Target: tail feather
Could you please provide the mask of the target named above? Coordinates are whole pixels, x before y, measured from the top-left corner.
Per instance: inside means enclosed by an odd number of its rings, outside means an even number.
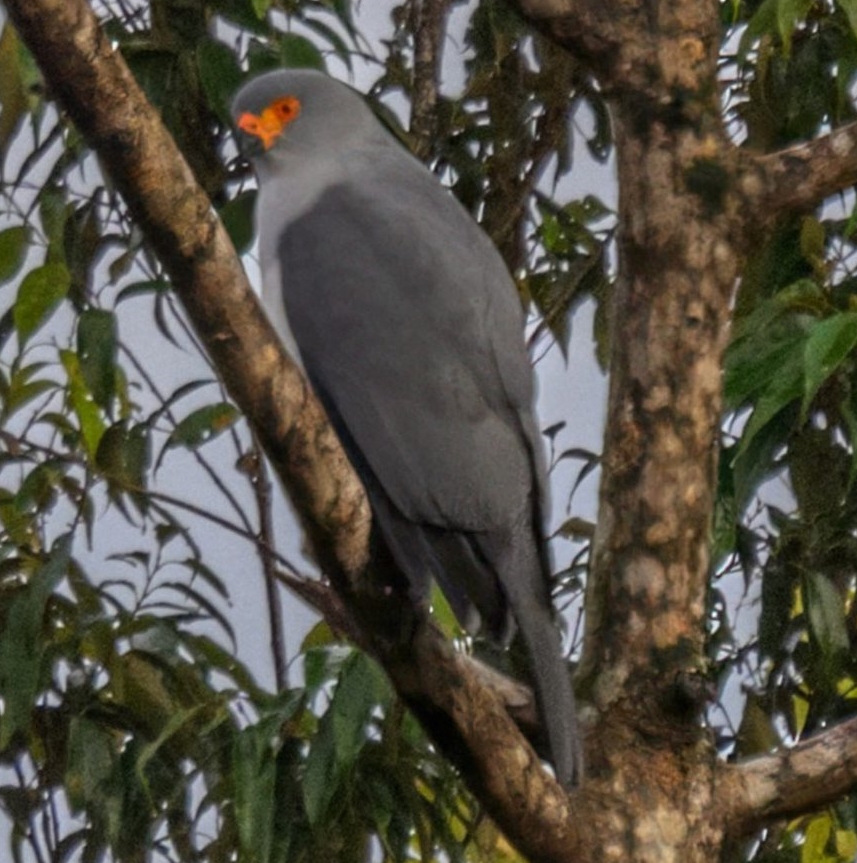
[[[562,652],[562,641],[550,600],[547,564],[539,545],[539,537],[525,518],[513,530],[479,534],[451,530],[413,522],[400,514],[370,474],[364,478],[379,526],[394,557],[408,578],[411,597],[416,602],[427,602],[431,579],[435,576],[462,625],[472,631],[481,620],[483,631],[498,643],[507,643],[515,620],[525,645],[540,714],[557,778],[564,787],[571,787],[582,778],[583,763],[571,677]]]
[[[554,768],[558,781],[566,788],[572,787],[582,778],[583,760],[576,713],[576,708],[569,668],[563,657],[561,637],[550,609],[517,607],[515,613],[530,659],[539,710],[546,731]]]
[[[485,549],[495,567],[526,647],[540,715],[545,729],[553,765],[558,781],[566,788],[573,787],[583,776],[583,756],[570,670],[564,656],[561,637],[550,600],[544,560],[539,550],[536,537],[527,524],[521,524],[512,536],[499,543],[495,536]]]

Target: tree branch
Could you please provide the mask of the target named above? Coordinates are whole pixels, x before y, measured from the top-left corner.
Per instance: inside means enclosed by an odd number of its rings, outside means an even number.
[[[368,596],[364,571],[369,560],[370,515],[365,495],[319,405],[293,363],[283,353],[276,335],[262,312],[229,239],[209,201],[118,52],[114,49],[85,0],[4,0],[11,19],[65,109],[106,166],[132,213],[160,258],[190,318],[215,363],[230,394],[249,419],[302,518],[322,567],[359,621],[361,635],[441,749],[452,758],[505,834],[529,857],[543,861],[585,860],[577,827],[570,822],[570,799],[547,773],[540,769],[535,755],[510,718],[498,696],[480,680],[437,632],[417,615],[410,644],[386,640],[383,635],[411,612],[401,598],[378,589]],[[583,793],[576,795],[583,810],[589,804]]]
[[[621,49],[623,35],[618,26],[622,19],[615,0],[528,0],[515,0],[514,4],[527,19],[547,37],[560,46],[568,50],[579,59],[586,59],[596,68],[609,64]]]
[[[167,270],[180,298],[232,396],[255,425],[260,438],[293,495],[300,500],[302,515],[324,569],[349,575],[359,572],[366,563],[370,517],[365,495],[323,413],[294,364],[283,354],[277,337],[260,308],[223,226],[153,107],[149,105],[126,64],[99,27],[97,19],[83,0],[8,1],[5,5],[22,38],[36,58],[55,95],[96,152],[102,157],[131,211]]]
[[[331,628],[364,650],[371,651],[371,646],[341,598],[329,585],[319,580],[286,572],[275,567],[273,571],[274,578],[280,582],[322,616]],[[540,720],[537,712],[534,692],[529,686],[505,675],[489,665],[465,653],[457,653],[460,663],[466,667],[466,675],[479,681],[481,685],[490,688],[503,703],[505,709],[528,736],[536,736],[540,731]]]
[[[244,457],[244,466],[247,471],[257,508],[259,525],[258,532],[260,541],[255,544],[262,565],[268,613],[270,647],[274,668],[276,688],[282,690],[288,687],[288,668],[282,607],[277,586],[277,564],[274,549],[274,531],[272,505],[272,486],[259,443],[254,436],[251,450]]]
[[[857,122],[852,122],[834,130],[820,138],[769,154],[751,157],[742,168],[738,188],[744,200],[743,207],[746,219],[753,220],[755,214],[769,224],[782,213],[813,209],[827,197],[857,183]]]
[[[415,153],[422,161],[431,153],[431,143],[435,132],[439,68],[442,55],[442,41],[445,31],[443,26],[449,10],[450,0],[419,0],[414,7],[414,93],[412,105],[410,127],[415,139]]]
[[[790,749],[752,759],[740,765],[724,767],[718,788],[716,808],[722,808],[730,834],[734,836],[745,834],[773,819],[793,816],[815,810],[839,798],[857,787],[857,719],[850,719]]]

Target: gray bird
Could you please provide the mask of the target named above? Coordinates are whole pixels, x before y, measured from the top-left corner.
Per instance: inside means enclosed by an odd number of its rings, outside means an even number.
[[[233,115],[250,152],[260,187],[257,207],[264,305],[287,350],[302,365],[366,487],[377,524],[416,601],[427,602],[432,577],[437,580],[459,620],[472,632],[479,624],[492,639],[505,641],[517,621],[530,659],[538,701],[556,774],[562,784],[572,786],[582,770],[573,694],[550,599],[550,573],[542,532],[545,475],[541,445],[533,412],[534,382],[523,339],[523,313],[513,283],[499,254],[469,214],[423,165],[409,155],[379,122],[357,93],[317,71],[283,70],[262,75],[241,88],[233,104]]]

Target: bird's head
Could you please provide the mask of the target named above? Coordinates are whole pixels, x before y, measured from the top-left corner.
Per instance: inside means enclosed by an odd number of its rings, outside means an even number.
[[[291,156],[336,156],[368,144],[376,144],[386,137],[385,132],[359,94],[317,70],[297,70],[276,70],[253,79],[239,90],[232,104],[232,116],[238,130],[242,148],[257,164],[285,159]]]

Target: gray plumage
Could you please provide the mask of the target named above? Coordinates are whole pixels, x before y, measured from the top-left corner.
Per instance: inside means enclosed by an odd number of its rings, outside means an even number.
[[[260,186],[258,211],[264,303],[285,345],[305,369],[369,493],[378,525],[417,602],[426,602],[432,577],[436,578],[461,622],[472,630],[479,622],[490,637],[505,641],[515,618],[529,653],[538,699],[558,779],[572,785],[580,767],[573,696],[549,597],[550,574],[541,535],[544,480],[541,445],[533,413],[533,377],[523,341],[523,315],[516,292],[500,256],[475,222],[438,181],[391,137],[356,93],[316,71],[276,71],[259,77],[241,89],[233,105],[233,115],[257,114],[281,96],[296,96],[301,110],[267,151],[258,148],[253,160]]]

